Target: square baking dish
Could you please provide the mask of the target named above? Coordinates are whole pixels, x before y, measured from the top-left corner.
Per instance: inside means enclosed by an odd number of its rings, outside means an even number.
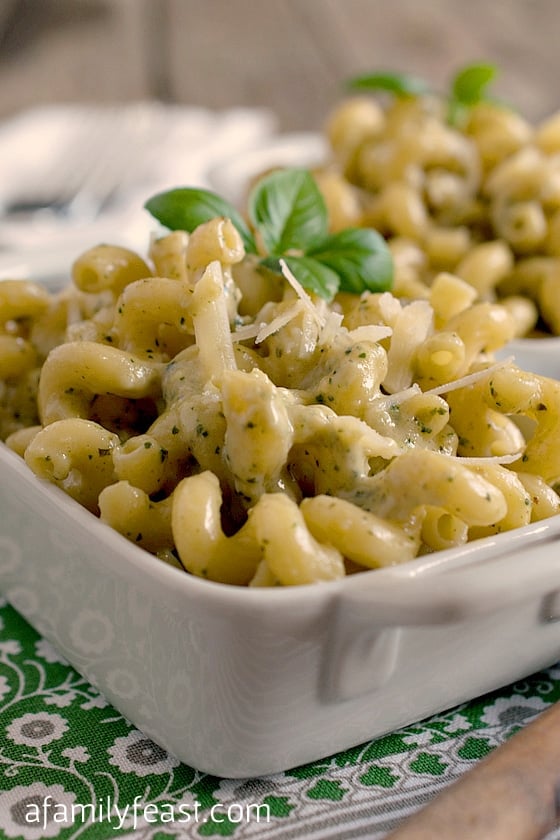
[[[560,516],[457,548],[418,558],[401,566],[360,573],[335,582],[277,589],[247,589],[198,579],[161,562],[102,523],[57,488],[38,479],[18,456],[0,443],[0,591],[126,717],[153,740],[191,766],[219,776],[241,778],[273,773],[337,752],[437,712],[552,664],[560,657]]]

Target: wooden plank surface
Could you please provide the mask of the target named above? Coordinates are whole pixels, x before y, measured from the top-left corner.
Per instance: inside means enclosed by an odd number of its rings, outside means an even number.
[[[37,104],[62,101],[111,102],[153,98],[220,108],[236,105],[270,106],[277,114],[283,129],[317,129],[341,94],[343,80],[356,73],[379,68],[400,68],[423,76],[443,88],[456,68],[471,61],[485,59],[496,63],[502,69],[497,91],[533,119],[554,111],[560,103],[557,81],[560,76],[560,4],[559,0],[329,0],[16,0],[0,0],[0,118]]]

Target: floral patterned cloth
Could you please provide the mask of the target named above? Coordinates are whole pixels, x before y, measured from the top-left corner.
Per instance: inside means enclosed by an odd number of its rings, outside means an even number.
[[[560,698],[560,666],[556,666],[509,687],[376,740],[309,765],[264,778],[241,781],[215,778],[180,763],[134,728],[5,602],[0,602],[0,838],[105,840],[126,837],[153,840],[214,837],[253,838],[380,838],[554,701]],[[548,837],[560,838],[560,830]]]

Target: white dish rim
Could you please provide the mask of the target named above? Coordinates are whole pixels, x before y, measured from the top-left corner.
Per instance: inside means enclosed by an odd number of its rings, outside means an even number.
[[[0,441],[0,464],[6,463],[25,484],[35,486],[37,492],[46,498],[93,537],[103,542],[106,547],[135,564],[148,576],[163,583],[174,583],[181,588],[186,587],[207,597],[213,593],[235,605],[244,606],[258,601],[277,606],[289,599],[293,606],[294,599],[307,601],[311,592],[324,595],[359,594],[363,587],[362,581],[376,580],[392,587],[426,577],[434,581],[434,576],[444,575],[482,560],[489,562],[500,558],[522,542],[530,543],[533,537],[560,530],[560,514],[507,531],[421,556],[396,565],[364,570],[335,580],[280,587],[257,587],[237,586],[204,579],[172,566],[129,540],[85,508],[60,488],[46,480],[37,477],[27,466],[21,457]]]

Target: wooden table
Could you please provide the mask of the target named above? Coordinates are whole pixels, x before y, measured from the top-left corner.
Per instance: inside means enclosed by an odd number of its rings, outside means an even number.
[[[560,3],[556,0],[344,0],[15,0],[0,0],[0,118],[36,104],[61,101],[106,102],[153,99],[221,108],[234,105],[269,106],[278,114],[281,129],[318,129],[343,90],[343,80],[353,74],[379,68],[403,69],[421,75],[443,88],[457,67],[475,60],[491,60],[502,68],[497,91],[533,119],[546,115],[560,104],[557,81],[560,77]]]

